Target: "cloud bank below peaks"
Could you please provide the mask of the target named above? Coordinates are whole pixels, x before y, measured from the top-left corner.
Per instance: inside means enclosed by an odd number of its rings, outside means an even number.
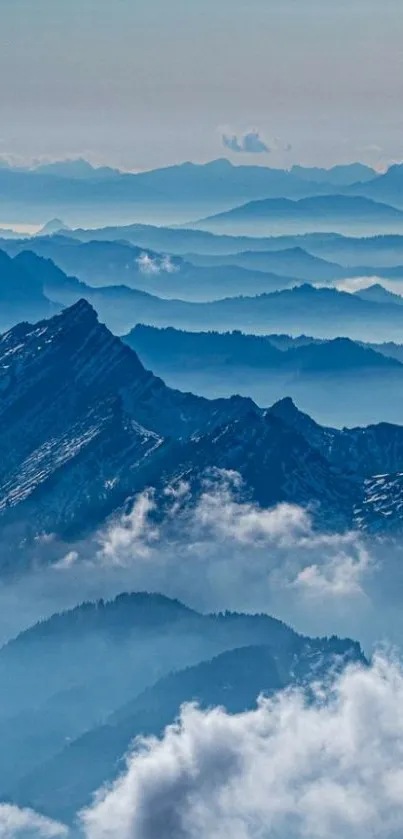
[[[311,636],[335,634],[358,639],[369,651],[374,642],[386,639],[399,644],[403,635],[403,575],[402,544],[385,544],[354,531],[326,532],[315,530],[309,509],[286,503],[263,509],[251,500],[239,474],[223,470],[214,470],[205,474],[196,491],[183,479],[159,493],[151,489],[138,495],[131,509],[113,518],[90,539],[68,546],[50,541],[37,547],[47,567],[33,572],[18,583],[0,586],[0,637],[5,640],[24,626],[88,599],[111,598],[124,591],[155,591],[175,598],[203,612],[229,609],[242,612],[263,612],[282,619],[303,633]]]
[[[237,611],[265,612],[282,618],[308,634],[337,633],[354,635],[357,620],[367,616],[369,605],[368,586],[377,574],[376,563],[361,537],[355,532],[333,533],[319,532],[314,529],[309,510],[294,505],[283,503],[269,509],[262,508],[245,498],[245,488],[239,475],[225,470],[214,470],[204,477],[200,493],[195,497],[185,480],[166,489],[161,499],[151,490],[138,496],[131,511],[112,521],[97,537],[98,544],[90,561],[91,569],[126,577],[130,588],[158,591],[181,600],[199,610],[212,611],[231,609]],[[349,613],[353,624],[345,628],[344,623]]]
[[[183,707],[179,721],[167,729],[163,737],[136,743],[134,750],[128,757],[126,770],[113,786],[99,792],[93,806],[80,815],[86,839],[213,839],[364,839],[397,839],[403,832],[403,672],[397,663],[378,657],[370,668],[350,667],[335,682],[328,697],[324,699],[318,687],[317,702],[309,703],[300,691],[288,691],[270,699],[261,698],[256,711],[231,716],[220,707],[204,712],[192,705]]]
[[[89,807],[78,814],[72,831],[35,813],[0,804],[0,839],[52,839],[60,836],[75,839],[245,839],[400,839],[403,829],[403,671],[400,663],[393,656],[377,655],[369,667],[351,665],[331,683],[314,685],[309,697],[302,689],[290,689],[269,698],[259,697],[255,710],[231,715],[219,707],[204,711],[195,705],[183,705],[179,719],[165,730],[161,738],[136,739],[127,755],[125,769],[113,784],[100,789]]]

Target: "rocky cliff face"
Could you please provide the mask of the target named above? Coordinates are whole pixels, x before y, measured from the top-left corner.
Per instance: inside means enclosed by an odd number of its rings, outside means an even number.
[[[87,301],[81,300],[62,313],[35,325],[21,323],[0,338],[0,532],[7,535],[2,567],[15,561],[15,546],[34,542],[42,532],[70,540],[92,531],[137,492],[150,485],[161,487],[184,476],[197,494],[204,474],[213,468],[236,470],[243,477],[247,490],[257,503],[268,506],[284,501],[311,507],[315,519],[321,527],[349,527],[354,521],[368,529],[379,529],[379,516],[360,515],[358,511],[375,509],[368,501],[372,476],[403,471],[403,428],[385,424],[362,429],[338,430],[322,427],[297,409],[291,400],[284,400],[264,412],[250,400],[235,396],[230,399],[209,400],[169,388],[142,365],[136,353],[108,331]],[[400,505],[394,505],[391,515],[381,517],[383,529],[401,527]]]
[[[39,530],[61,533],[75,532],[98,523],[131,493],[144,487],[139,475],[159,449],[169,449],[167,438],[183,438],[203,433],[248,410],[253,403],[239,398],[214,402],[172,390],[143,367],[136,354],[99,323],[95,312],[86,301],[81,300],[58,316],[33,326],[25,323],[17,326],[0,338],[0,513],[2,526],[18,526],[19,538],[33,535]]]
[[[403,426],[386,423],[341,430],[321,426],[310,417],[299,410],[290,398],[284,398],[274,405],[269,412],[281,419],[286,425],[298,431],[330,462],[345,473],[352,472],[366,478],[377,473],[403,471]]]
[[[189,444],[179,465],[170,479],[174,481],[176,476],[186,480],[197,491],[201,477],[214,467],[237,471],[243,478],[247,489],[257,503],[269,507],[282,501],[311,507],[316,523],[328,527],[347,527],[351,520],[351,507],[360,490],[360,482],[355,475],[341,473],[304,435],[303,428],[291,427],[274,414],[268,411],[259,413],[252,412],[229,423]]]

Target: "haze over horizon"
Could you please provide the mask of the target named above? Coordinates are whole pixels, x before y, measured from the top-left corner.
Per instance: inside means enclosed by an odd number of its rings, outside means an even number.
[[[142,3],[117,0],[113,5],[103,0],[71,0],[70,4],[46,0],[4,0],[0,12],[0,80],[3,119],[0,135],[0,158],[17,162],[41,158],[50,159],[82,155],[95,162],[142,170],[191,159],[200,162],[226,155],[234,162],[285,167],[298,164],[326,166],[358,160],[381,169],[402,158],[402,54],[399,21],[403,25],[403,6],[396,0],[383,5],[373,0],[331,3],[327,0],[269,0],[253,0],[249,3],[205,0],[203,5],[174,0],[168,5],[156,0]]]

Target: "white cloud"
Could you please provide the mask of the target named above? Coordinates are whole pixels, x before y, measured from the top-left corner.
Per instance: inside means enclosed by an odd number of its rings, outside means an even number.
[[[81,815],[87,839],[217,839],[369,839],[399,839],[403,829],[403,674],[399,665],[378,656],[370,669],[351,667],[336,681],[328,696],[319,690],[316,704],[309,704],[300,692],[287,692],[269,700],[262,698],[257,710],[232,716],[217,708],[204,713],[193,705],[184,708],[179,722],[167,729],[162,739],[138,743],[127,761],[127,770],[110,789],[101,790],[93,806]]]
[[[387,290],[395,294],[403,295],[403,280],[388,280],[383,277],[372,275],[373,276],[354,277],[339,281],[335,285],[338,290],[353,293],[361,291],[375,284],[383,286]]]
[[[70,568],[76,563],[79,558],[79,555],[77,551],[69,551],[68,553],[54,564],[54,568],[64,570],[62,569]]]
[[[0,839],[18,839],[18,837],[38,839],[54,839],[57,837],[64,837],[68,835],[68,831],[66,826],[44,817],[29,809],[21,809],[15,806],[8,804],[0,804]]]
[[[363,595],[362,581],[367,573],[373,571],[375,567],[374,563],[364,545],[358,543],[355,553],[346,551],[341,546],[334,556],[330,558],[328,562],[321,565],[317,563],[304,567],[298,574],[295,580],[294,585],[303,589],[315,597],[350,597],[354,595]]]
[[[369,287],[374,284],[384,284],[384,280],[374,275],[372,276],[354,277],[345,279],[337,282],[336,285],[337,290],[353,293],[361,291]]]
[[[118,520],[113,522],[106,530],[100,534],[100,548],[98,552],[98,558],[106,564],[118,565],[127,563],[128,557],[133,559],[137,556],[148,557],[150,553],[152,543],[158,539],[159,532],[157,528],[150,523],[149,514],[156,508],[152,491],[146,491],[138,495],[129,513],[124,513]]]
[[[0,585],[0,642],[30,624],[57,611],[72,607],[85,599],[110,598],[124,591],[148,590],[174,597],[201,611],[231,610],[268,613],[282,619],[307,635],[337,634],[357,638],[369,649],[374,641],[385,638],[400,644],[403,631],[403,575],[402,546],[388,544],[355,532],[321,532],[315,529],[309,511],[295,505],[282,504],[270,509],[262,509],[247,498],[241,479],[236,473],[217,471],[208,474],[198,498],[193,495],[185,476],[160,496],[151,490],[138,496],[131,510],[116,518],[91,539],[69,546],[53,542],[40,548],[44,566],[23,579]]]
[[[177,272],[178,266],[172,261],[171,257],[167,255],[160,258],[152,257],[147,253],[143,252],[136,261],[142,274],[157,275],[164,272],[170,274]]]
[[[165,488],[164,497],[168,502],[163,523],[157,526],[151,517],[157,508],[153,491],[147,491],[137,497],[131,512],[112,522],[105,532],[101,533],[98,557],[105,563],[124,565],[135,563],[142,556],[158,564],[158,555],[162,553],[164,564],[168,563],[171,554],[180,565],[186,556],[186,567],[191,561],[194,575],[211,573],[218,582],[216,572],[229,555],[235,587],[240,560],[245,557],[242,578],[249,568],[253,578],[258,573],[266,583],[274,572],[277,585],[309,588],[312,594],[338,596],[356,595],[361,593],[360,578],[373,570],[371,558],[355,532],[335,533],[318,532],[314,530],[309,510],[283,502],[267,510],[252,502],[241,499],[244,488],[240,475],[236,472],[215,469],[205,478],[202,491],[196,503],[189,506],[190,487],[183,479],[177,486]]]
[[[139,495],[131,513],[111,522],[105,531],[99,534],[97,549],[85,560],[94,576],[98,569],[120,569],[126,577],[125,587],[157,591],[182,600],[197,609],[214,611],[228,608],[241,611],[264,611],[282,617],[309,634],[330,631],[356,636],[356,621],[369,606],[367,589],[379,568],[359,535],[355,532],[329,533],[315,531],[309,510],[291,504],[280,504],[268,510],[243,499],[245,489],[238,473],[215,470],[206,477],[200,496],[195,501],[185,480],[166,490],[160,502],[151,491]],[[345,621],[349,610],[354,622],[346,630]],[[164,505],[164,517],[160,516],[160,504]]]

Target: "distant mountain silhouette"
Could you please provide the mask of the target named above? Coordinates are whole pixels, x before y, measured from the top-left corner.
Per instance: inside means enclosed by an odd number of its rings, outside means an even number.
[[[84,241],[126,241],[143,248],[171,254],[184,255],[191,253],[210,255],[215,254],[227,255],[252,250],[262,251],[269,250],[279,250],[302,245],[306,237],[291,236],[277,237],[227,236],[189,228],[176,228],[158,227],[147,224],[132,224],[114,227],[110,226],[96,229],[83,229],[79,228],[72,231],[68,236]],[[335,233],[333,237],[318,235],[321,243],[324,239],[337,238]]]
[[[19,238],[21,234],[10,228],[1,228],[0,226],[0,238],[10,239]]]
[[[232,205],[239,200],[268,197],[298,197],[332,191],[332,183],[314,181],[310,184],[309,179],[299,177],[298,174],[290,171],[252,165],[234,165],[227,158],[210,161],[204,164],[185,163],[138,174],[137,177],[141,183],[161,194],[167,195],[171,192],[172,200],[191,199],[195,206],[208,200]]]
[[[403,265],[403,237],[396,234],[369,236],[363,238],[347,236],[334,233],[310,233],[290,235],[279,235],[262,237],[226,235],[193,229],[154,227],[150,225],[133,224],[133,225],[86,230],[78,229],[69,233],[70,237],[83,241],[106,240],[125,240],[143,248],[187,257],[189,255],[204,256],[208,259],[215,255],[224,257],[227,264],[234,261],[228,256],[254,252],[269,252],[300,248],[312,255],[334,263],[345,268],[357,268],[364,265],[372,266],[372,274],[377,266],[385,268]]]
[[[154,326],[169,326],[190,330],[215,329],[221,331],[236,328],[248,332],[265,333],[276,330],[289,334],[308,334],[314,337],[329,338],[338,337],[341,332],[354,340],[379,342],[383,340],[400,339],[403,321],[403,311],[393,303],[376,303],[354,295],[328,288],[316,288],[306,284],[249,297],[241,296],[229,297],[209,302],[194,302],[178,299],[167,299],[122,285],[97,288],[82,283],[74,277],[69,277],[49,260],[44,260],[32,252],[22,252],[13,260],[24,272],[25,282],[36,288],[42,299],[44,295],[57,306],[69,306],[84,297],[95,307],[101,319],[117,334],[125,334],[138,323]],[[4,328],[17,322],[11,303],[10,314]],[[20,317],[29,318],[29,309],[22,309]],[[14,262],[3,254],[8,266]],[[257,271],[264,283],[266,275]],[[275,278],[269,275],[268,282],[276,282]],[[4,317],[8,314],[5,307]]]
[[[384,174],[369,183],[363,184],[355,184],[349,187],[349,191],[355,194],[359,194],[380,202],[384,202],[399,208],[403,208],[402,188],[403,188],[403,164],[394,164]]]
[[[74,277],[67,276],[52,260],[40,257],[32,250],[23,250],[15,256],[13,261],[15,265],[22,269],[31,277],[31,281],[40,287],[45,295],[51,300],[54,300],[63,305],[71,300],[75,302],[85,295],[86,292],[90,293],[91,289]]]
[[[377,352],[382,354],[390,358],[394,358],[403,364],[403,344],[400,344],[392,342],[386,342],[378,344],[367,344]]]
[[[255,370],[281,371],[298,373],[303,371],[312,372],[330,373],[336,370],[347,373],[353,370],[371,369],[400,368],[400,363],[369,348],[345,338],[339,338],[318,343],[309,340],[305,346],[292,346],[282,349],[276,348],[276,341],[269,336],[256,336],[234,331],[225,333],[209,332],[189,332],[176,330],[171,327],[161,329],[138,325],[123,339],[137,353],[146,365],[158,370],[163,366],[166,370],[176,368],[194,370],[221,369],[223,374],[232,367],[248,367]]]
[[[56,233],[68,232],[71,228],[67,225],[61,220],[55,218],[46,223],[40,230],[37,235],[40,236],[50,236]]]
[[[0,167],[0,184],[5,218],[20,218],[21,206],[30,209],[38,220],[45,221],[50,212],[69,221],[73,219],[82,224],[107,223],[113,214],[120,222],[131,221],[174,222],[222,211],[252,200],[268,198],[301,198],[325,194],[352,188],[341,184],[344,169],[337,173],[329,169],[330,184],[313,171],[314,180],[310,181],[305,172],[295,172],[256,166],[234,166],[227,159],[214,160],[204,164],[186,163],[138,173],[123,172],[107,167],[94,167],[85,159],[57,161],[28,168],[6,166]],[[347,167],[345,179],[350,180]],[[335,186],[335,179],[341,183]]]
[[[319,344],[315,343],[289,349],[285,354],[285,365],[299,372],[312,373],[316,372],[325,373],[331,373],[337,371],[342,374],[360,370],[395,369],[399,366],[395,361],[376,352],[372,349],[356,343],[347,338],[337,338],[330,341],[326,341]]]
[[[284,198],[253,201],[225,212],[205,218],[188,226],[215,232],[249,235],[260,235],[283,231],[282,226],[291,225],[299,232],[314,230],[333,230],[344,232],[351,230],[373,229],[385,227],[391,232],[403,231],[403,211],[362,196],[327,195],[311,197],[298,200],[291,200]]]
[[[295,338],[288,335],[273,334],[258,336],[237,331],[225,332],[191,332],[176,330],[171,327],[160,329],[139,325],[122,339],[138,353],[144,364],[165,380],[170,386],[195,392],[206,397],[228,396],[235,391],[250,397],[259,405],[267,405],[286,396],[291,396],[303,409],[324,424],[345,425],[363,425],[383,421],[400,424],[403,410],[403,347],[398,344],[367,344],[344,338],[325,340],[302,335]]]
[[[328,169],[315,167],[304,167],[297,165],[292,166],[290,171],[299,178],[313,182],[330,184],[340,187],[361,183],[371,182],[380,176],[375,170],[361,163],[353,163],[351,164],[334,166]]]
[[[37,255],[51,259],[64,271],[95,287],[124,285],[130,288],[151,293],[167,299],[178,298],[187,301],[207,301],[242,294],[246,288],[250,294],[258,294],[294,286],[301,281],[291,276],[280,275],[223,264],[212,268],[194,265],[177,257],[171,257],[122,242],[91,241],[83,243],[63,236],[51,236],[6,243],[7,253],[17,254],[27,249]]]
[[[365,300],[383,304],[383,303],[401,306],[403,305],[403,297],[388,290],[383,286],[381,284],[377,283],[355,292],[356,295]]]
[[[189,330],[215,329],[221,331],[235,328],[260,334],[276,329],[293,334],[310,334],[317,337],[331,338],[336,337],[342,332],[355,340],[387,340],[391,338],[401,339],[403,324],[403,314],[398,307],[390,303],[380,304],[361,299],[357,296],[325,288],[316,289],[309,285],[301,286],[251,297],[236,297],[200,303],[177,300],[164,300],[155,296],[123,287],[112,287],[84,292],[85,296],[95,307],[104,321],[119,334],[126,332],[137,322],[158,326],[171,325]],[[59,292],[55,301],[68,303],[73,302],[72,297],[64,298]]]
[[[281,276],[296,277],[302,281],[317,282],[323,282],[339,280],[352,275],[352,272],[336,264],[314,256],[299,246],[291,248],[273,251],[248,251],[235,254],[219,255],[207,255],[189,254],[185,257],[194,264],[203,266],[234,265],[246,269],[273,273]]]
[[[363,238],[320,234],[311,234],[294,238],[301,242],[301,246],[313,254],[334,262],[348,268],[357,268],[364,265],[372,266],[372,273],[378,267],[385,268],[398,266],[403,264],[403,236],[397,235],[386,235],[367,236]]]
[[[87,242],[71,238],[71,232],[3,241],[2,246],[10,256],[26,249],[53,260],[60,268],[93,286],[124,285],[167,298],[176,298],[201,302],[242,294],[247,290],[249,295],[279,290],[306,282],[323,284],[354,277],[376,277],[390,279],[403,279],[403,264],[380,266],[375,252],[375,265],[343,266],[316,256],[299,246],[283,249],[277,242],[277,249],[272,248],[268,251],[247,251],[234,254],[184,254],[184,258],[142,248],[124,241],[91,240]],[[315,250],[318,242],[307,236],[306,246]],[[358,245],[366,240],[356,240]],[[55,227],[62,223],[55,220]]]
[[[120,177],[119,170],[104,166],[98,167],[94,166],[81,157],[77,159],[68,159],[39,165],[33,168],[34,175],[51,175],[59,178],[83,180],[102,180]]]
[[[5,331],[20,320],[31,318],[34,321],[49,316],[57,311],[60,307],[47,299],[44,294],[42,284],[38,282],[21,266],[9,257],[5,252],[0,250],[0,331]]]
[[[120,334],[127,332],[136,322],[154,326],[171,326],[193,331],[212,329],[223,331],[234,328],[260,334],[276,330],[291,334],[309,334],[315,337],[331,338],[336,337],[342,332],[356,341],[400,339],[403,325],[403,312],[393,304],[381,304],[363,300],[357,296],[332,289],[323,288],[317,289],[305,284],[290,289],[252,297],[234,297],[211,302],[199,303],[176,300],[164,300],[155,296],[123,287],[111,287],[100,289],[85,289],[85,297],[95,306],[101,318],[115,331]],[[52,299],[65,304],[73,302],[74,296],[60,292]]]

